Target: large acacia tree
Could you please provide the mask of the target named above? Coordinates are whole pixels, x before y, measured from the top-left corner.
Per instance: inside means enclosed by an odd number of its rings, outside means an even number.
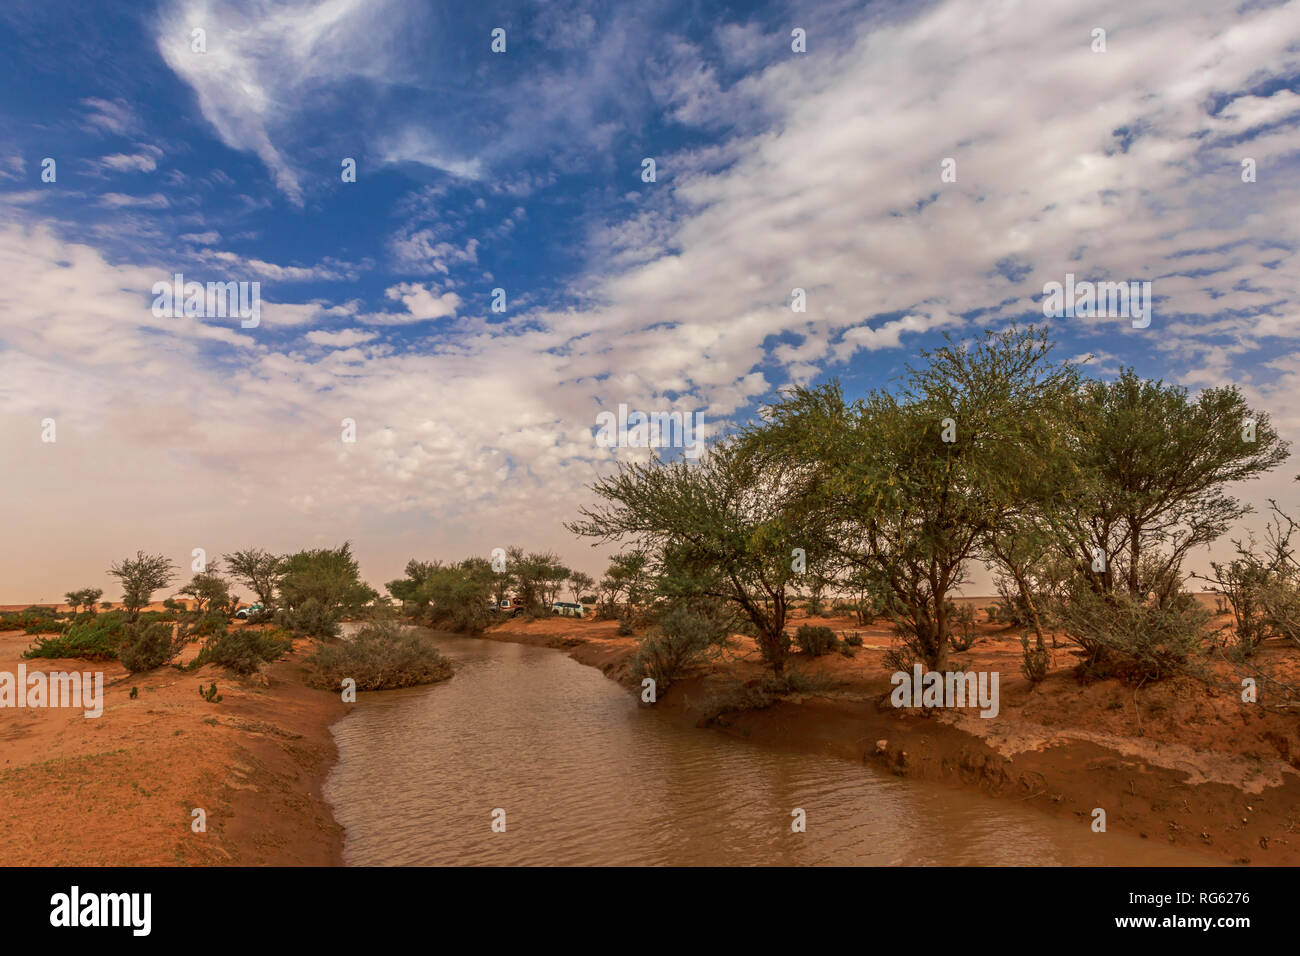
[[[753,436],[775,456],[786,456],[817,475],[814,485],[834,523],[839,569],[869,581],[876,603],[893,618],[909,650],[935,670],[946,669],[950,627],[947,595],[962,582],[969,561],[989,555],[988,543],[1012,530],[1015,518],[1027,514],[1044,494],[1045,465],[1065,453],[1054,411],[1077,386],[1077,371],[1071,364],[1053,362],[1045,332],[1013,328],[1000,333],[988,332],[973,343],[953,343],[923,354],[925,365],[910,369],[898,392],[879,390],[847,405],[837,384],[792,391],[766,412],[768,426]]]
[[[762,655],[778,677],[783,675],[790,642],[784,630],[791,597],[808,567],[827,561],[830,548],[829,530],[822,500],[810,494],[803,468],[794,460],[774,455],[744,436],[717,444],[695,462],[654,460],[622,465],[617,474],[603,478],[591,487],[603,503],[580,511],[582,518],[567,526],[576,533],[606,541],[628,541],[649,560],[657,594],[674,599],[713,598],[728,602],[753,625]]]
[[[1166,600],[1181,583],[1179,568],[1190,550],[1213,542],[1251,508],[1228,494],[1226,485],[1261,475],[1288,458],[1288,444],[1280,439],[1267,414],[1250,409],[1236,386],[1205,389],[1193,399],[1185,388],[1140,378],[1133,369],[1125,369],[1114,381],[1087,381],[1071,401],[1065,420],[1071,424],[1070,455],[1082,473],[1066,507],[1055,512],[1064,547],[1074,554],[1080,569],[1098,592],[1124,591],[1138,601],[1153,593]]]

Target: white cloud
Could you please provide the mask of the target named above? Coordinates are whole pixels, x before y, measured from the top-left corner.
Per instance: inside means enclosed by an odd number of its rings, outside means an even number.
[[[97,201],[99,205],[110,208],[133,208],[164,209],[170,206],[169,200],[161,194],[156,193],[145,196],[134,196],[110,191],[99,196]]]

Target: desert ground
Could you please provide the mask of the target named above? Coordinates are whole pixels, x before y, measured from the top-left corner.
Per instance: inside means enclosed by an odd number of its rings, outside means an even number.
[[[120,663],[49,659],[23,661],[31,671],[104,671],[103,716],[87,719],[79,708],[5,709],[0,716],[0,865],[327,865],[341,863],[342,834],[320,792],[336,753],[328,727],[345,712],[339,696],[309,689],[302,683],[303,659],[312,642],[298,639],[291,654],[250,679],[238,679],[214,664],[186,673],[169,667],[131,676]],[[33,635],[0,631],[0,671],[15,672]],[[216,681],[222,701],[210,704],[201,698],[197,687]],[[206,812],[206,832],[193,832],[195,808]],[[180,660],[191,660],[199,648],[192,645]]]

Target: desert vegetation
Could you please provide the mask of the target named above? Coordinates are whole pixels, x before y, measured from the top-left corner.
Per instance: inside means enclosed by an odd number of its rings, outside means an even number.
[[[627,619],[685,602],[720,601],[748,623],[764,660],[779,679],[795,642],[809,658],[834,648],[835,635],[787,628],[791,607],[801,595],[811,616],[822,612],[827,596],[864,622],[877,615],[891,621],[897,645],[886,666],[942,670],[975,640],[974,617],[951,600],[977,562],[994,571],[1002,599],[995,614],[1022,633],[1025,675],[1040,681],[1058,634],[1076,651],[1080,678],[1113,677],[1136,685],[1194,672],[1218,646],[1208,615],[1186,589],[1188,554],[1217,542],[1251,509],[1227,489],[1278,467],[1290,454],[1263,410],[1250,408],[1236,387],[1208,388],[1198,394],[1124,370],[1109,382],[1087,377],[1085,365],[1056,359],[1047,333],[1029,326],[947,344],[927,353],[896,384],[849,403],[837,383],[789,389],[758,418],[714,446],[699,462],[658,458],[624,465],[592,486],[598,500],[568,526],[578,535],[623,546],[600,585],[602,607]],[[1237,541],[1233,560],[1215,563],[1211,587],[1223,592],[1235,618],[1233,654],[1243,659],[1268,638],[1296,641],[1300,619],[1300,578],[1291,541],[1297,524],[1276,504],[1267,542]],[[666,656],[677,672],[716,646],[710,642],[670,641],[661,628],[646,638],[645,661],[660,661],[664,647],[684,650]]]

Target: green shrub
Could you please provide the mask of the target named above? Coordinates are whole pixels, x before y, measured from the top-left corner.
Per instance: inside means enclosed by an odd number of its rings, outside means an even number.
[[[183,629],[175,634],[171,624],[160,621],[145,622],[137,621],[124,629],[126,639],[119,651],[120,660],[129,672],[133,673],[151,670],[169,663],[178,655],[188,640]]]
[[[60,618],[56,609],[45,607],[33,606],[18,611],[0,612],[0,630],[22,630],[29,634],[60,632],[68,622]]]
[[[864,644],[864,639],[858,632],[849,632],[844,638],[844,643],[850,647],[862,647]]]
[[[217,664],[228,668],[244,676],[256,671],[260,664],[278,660],[292,648],[292,637],[283,631],[246,628],[230,631],[223,628],[208,638],[190,667],[197,668],[207,664]]]
[[[655,681],[656,693],[664,691],[689,668],[714,655],[725,647],[734,622],[734,615],[724,606],[707,602],[686,602],[668,607],[660,616],[657,624],[642,637],[631,664],[631,674],[638,682],[648,676]]]
[[[116,659],[127,635],[126,631],[127,615],[122,612],[109,612],[70,623],[61,633],[48,638],[39,638],[24,654],[24,658],[77,658],[91,660]]]
[[[952,626],[949,636],[950,647],[953,651],[962,652],[970,650],[976,642],[977,638],[974,611],[969,605],[956,606],[950,605],[954,610],[951,618]]]
[[[833,630],[829,627],[822,625],[801,625],[795,633],[794,641],[803,652],[811,657],[819,657],[836,649],[839,642]]]
[[[354,679],[357,690],[386,690],[432,683],[451,678],[453,671],[450,662],[440,654],[431,638],[418,632],[405,630],[392,622],[381,622],[363,626],[352,639],[321,645],[310,660],[316,669],[309,678],[310,685],[323,689],[338,690],[345,678]]]
[[[341,612],[312,596],[291,610],[285,609],[278,612],[275,618],[277,625],[288,629],[297,634],[318,638],[332,638],[338,635]]]
[[[1036,641],[1035,646],[1031,647],[1028,630],[1021,633],[1022,655],[1022,672],[1032,683],[1037,684],[1046,678],[1050,668],[1050,652],[1040,641]]]
[[[1204,648],[1205,627],[1210,615],[1189,595],[1179,592],[1165,602],[1139,600],[1125,592],[1098,592],[1081,583],[1072,588],[1059,607],[1060,620],[1068,638],[1085,652],[1082,674],[1089,677],[1115,676],[1129,683],[1162,680],[1187,670],[1192,656]]]
[[[199,688],[199,695],[205,701],[211,703],[221,702],[223,698],[217,691],[217,686],[214,680],[206,691],[200,683]]]

